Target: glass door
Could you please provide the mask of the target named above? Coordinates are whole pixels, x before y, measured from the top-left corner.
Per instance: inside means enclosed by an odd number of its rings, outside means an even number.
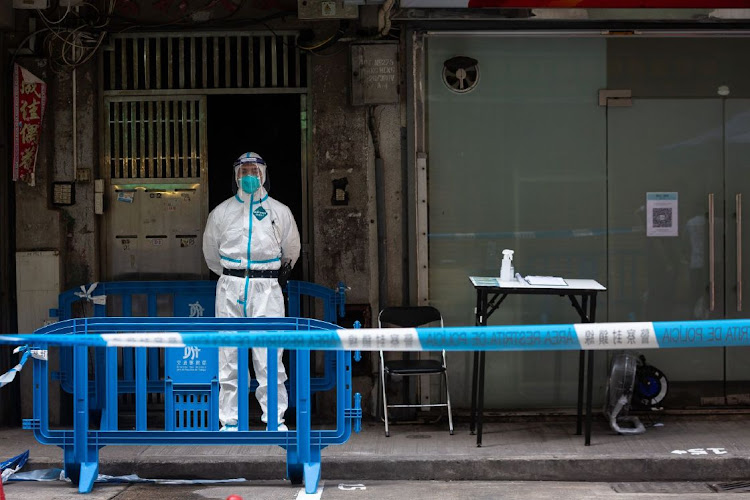
[[[725,142],[726,198],[725,204],[726,264],[726,318],[746,318],[750,316],[750,294],[748,278],[750,267],[750,246],[748,242],[750,217],[748,210],[750,206],[750,99],[727,99],[725,103],[725,123],[724,132]],[[750,405],[750,387],[747,382],[750,378],[750,347],[732,348],[726,350],[726,375],[727,383],[724,389],[728,404]]]
[[[606,241],[605,110],[597,105],[597,91],[606,85],[606,45],[604,39],[518,39],[446,35],[428,39],[427,68],[429,243],[429,299],[442,313],[447,325],[473,325],[476,297],[468,276],[499,276],[502,249],[515,249],[515,269],[520,273],[596,279],[604,284],[606,276],[605,248]],[[575,407],[577,392],[578,352],[507,352],[487,354],[486,380],[498,390],[486,390],[486,408]],[[567,299],[548,296],[510,296],[489,320],[491,324],[573,323],[579,318]],[[452,395],[456,406],[469,407],[471,394],[472,352],[449,353]],[[476,59],[481,75],[475,88],[465,93],[451,87],[451,60],[459,55]],[[606,321],[606,293],[599,298],[598,319]]]
[[[609,321],[655,321],[724,318],[725,266],[724,106],[722,99],[634,99],[631,107],[612,107],[607,110],[608,184],[608,203]],[[723,379],[724,352],[722,348],[651,350],[645,353],[648,361],[663,371],[669,379],[673,402],[678,401],[681,386],[688,390],[692,400],[679,402],[678,406],[691,406],[701,403],[695,398],[711,394],[713,389],[705,388],[697,390],[694,382],[715,382]]]

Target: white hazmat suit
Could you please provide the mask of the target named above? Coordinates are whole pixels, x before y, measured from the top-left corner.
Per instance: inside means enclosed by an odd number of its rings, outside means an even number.
[[[217,284],[215,308],[217,317],[283,317],[285,313],[283,294],[276,277],[257,277],[261,271],[277,271],[285,261],[294,266],[299,256],[301,247],[299,233],[293,215],[287,206],[270,197],[263,186],[266,176],[266,165],[260,156],[254,153],[245,153],[234,163],[234,179],[238,187],[237,194],[218,205],[209,215],[203,238],[203,252],[208,267],[220,276]],[[238,422],[237,348],[219,348],[219,419],[223,430],[236,430]],[[267,423],[267,356],[265,348],[253,348],[252,360],[258,385],[256,395],[262,410],[262,421]],[[288,396],[284,383],[287,379],[282,359],[283,350],[278,349],[278,422],[282,431],[283,416],[288,406]],[[249,164],[257,165],[261,178],[250,183],[238,180],[238,172],[247,168]]]

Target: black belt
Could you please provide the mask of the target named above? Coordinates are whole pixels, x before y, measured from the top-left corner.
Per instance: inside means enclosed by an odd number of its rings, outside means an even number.
[[[231,269],[223,268],[223,274],[226,275],[243,278],[278,278],[279,274],[279,270],[262,270],[240,269]]]

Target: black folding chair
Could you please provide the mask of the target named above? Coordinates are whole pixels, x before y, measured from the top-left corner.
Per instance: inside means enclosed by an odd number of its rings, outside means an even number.
[[[448,377],[445,351],[442,350],[442,361],[431,359],[405,359],[385,361],[383,351],[380,351],[380,378],[382,391],[385,428],[385,436],[389,436],[389,427],[388,408],[447,407],[450,434],[453,435],[453,425],[448,383]],[[393,375],[419,377],[425,375],[443,375],[445,391],[445,403],[435,404],[388,404],[386,380]],[[440,327],[444,326],[441,313],[433,306],[414,306],[412,307],[389,307],[382,310],[378,317],[378,327],[382,328],[384,324],[405,328],[412,328],[438,322]]]

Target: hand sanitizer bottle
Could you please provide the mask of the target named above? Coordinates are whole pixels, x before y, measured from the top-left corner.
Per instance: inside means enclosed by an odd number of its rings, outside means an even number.
[[[509,249],[504,249],[502,252],[503,256],[500,273],[500,281],[512,281],[514,278],[514,269],[512,263],[513,255],[514,251]]]

